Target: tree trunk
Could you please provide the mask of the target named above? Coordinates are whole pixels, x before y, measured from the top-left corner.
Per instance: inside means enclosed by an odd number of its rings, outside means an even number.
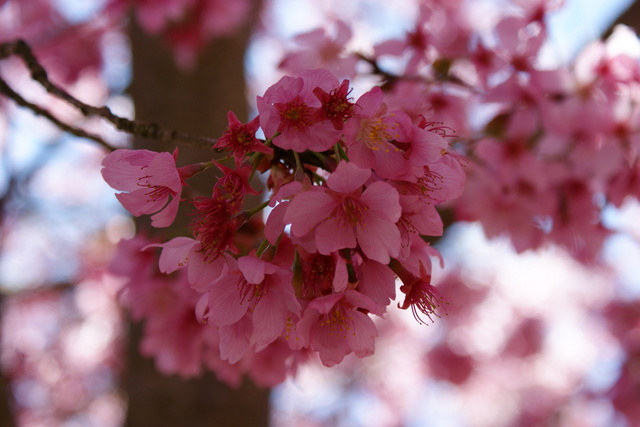
[[[162,127],[202,136],[219,137],[227,125],[226,112],[231,109],[241,118],[247,116],[244,74],[244,55],[249,39],[250,25],[233,38],[218,39],[202,53],[194,70],[187,72],[177,69],[171,53],[161,41],[145,34],[137,28],[132,29],[133,80],[130,90],[135,105],[136,119],[156,122]],[[187,381],[177,376],[164,376],[155,369],[153,361],[141,356],[138,351],[142,327],[136,324],[131,326],[123,384],[128,400],[127,426],[171,427],[180,426],[250,427],[268,425],[269,392],[258,388],[246,380],[239,389],[232,389],[218,381],[211,375]],[[198,149],[180,146],[180,164],[212,160],[213,152],[209,149]],[[188,189],[209,196],[213,185],[212,176],[206,174],[198,181],[190,180]],[[135,141],[136,148],[150,148],[157,151],[174,149],[155,142]],[[187,222],[178,215],[178,227]]]
[[[0,372],[0,426],[12,427],[15,426],[13,408],[13,397],[11,391],[9,378],[5,374],[5,372]],[[4,337],[2,333],[2,325],[5,301],[5,296],[0,293],[0,347],[5,344],[3,342]]]

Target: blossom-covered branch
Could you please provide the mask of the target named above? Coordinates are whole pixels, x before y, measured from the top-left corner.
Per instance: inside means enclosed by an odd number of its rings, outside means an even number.
[[[214,369],[223,378],[245,368],[258,383],[270,385],[283,380],[307,354],[317,354],[325,366],[337,365],[350,353],[362,358],[374,353],[377,329],[371,317],[383,315],[396,294],[396,275],[404,284],[399,290],[405,296],[400,308],[411,309],[418,322],[437,315],[442,303],[431,281],[431,258],[440,254],[420,237],[442,235],[443,225],[435,206],[462,194],[465,159],[451,150],[439,127],[419,117],[416,121],[401,111],[388,110],[383,91],[376,86],[354,101],[348,79],[341,82],[326,69],[303,71],[298,77],[286,76],[257,97],[258,117],[242,124],[233,112],[228,113],[228,127],[213,148],[225,150],[234,168],[213,161],[176,167],[177,155],[143,150],[117,150],[104,158],[102,176],[117,191],[120,203],[135,216],[150,215],[153,227],[168,227],[173,223],[182,200],[182,188],[190,176],[215,164],[224,174],[214,183],[210,197],[198,197],[190,201],[194,211],[190,237],[181,236],[162,243],[138,241],[123,244],[122,250],[129,259],[136,250],[162,247],[158,268],[163,273],[181,272],[184,304],[174,306],[181,314],[191,310],[204,325],[198,333],[208,343],[202,355],[190,353],[191,364],[169,368],[188,376],[201,364],[211,365],[211,353],[219,359]],[[140,319],[155,322],[161,315],[145,303],[148,291],[157,292],[156,277],[139,277],[139,266],[122,274],[128,278],[132,309]],[[268,174],[263,203],[255,208],[244,208],[246,195],[257,194],[249,182],[254,173]],[[250,369],[276,350],[280,376],[265,378],[265,373]],[[157,353],[168,352],[179,360],[181,349],[157,336]],[[152,271],[153,259],[139,254],[139,259]],[[272,208],[265,219],[255,214],[268,206]],[[253,226],[249,244],[243,226]],[[267,139],[263,140],[255,135],[260,127]],[[167,327],[157,329],[166,337]]]

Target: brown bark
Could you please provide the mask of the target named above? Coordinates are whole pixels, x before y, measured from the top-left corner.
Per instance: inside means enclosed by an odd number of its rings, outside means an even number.
[[[196,68],[189,73],[177,69],[170,52],[160,40],[148,36],[137,29],[132,30],[133,79],[130,92],[134,100],[136,119],[155,122],[164,127],[202,136],[219,137],[227,125],[226,112],[231,109],[241,118],[247,115],[244,74],[244,56],[249,37],[249,26],[242,33],[231,38],[219,39],[201,55]],[[127,365],[123,383],[128,401],[127,426],[136,427],[188,426],[245,427],[268,425],[269,392],[258,388],[247,381],[236,391],[219,382],[211,375],[187,381],[175,376],[164,376],[156,371],[153,361],[142,357],[138,351],[141,329],[141,325],[132,325],[127,354]],[[214,153],[210,150],[180,147],[180,164],[209,161]],[[189,190],[209,195],[213,183],[211,175],[203,174],[197,181],[189,180]],[[155,142],[136,141],[136,147],[157,150],[173,150],[168,146],[160,146]],[[177,225],[184,225],[187,220],[178,218]]]
[[[0,372],[0,426],[12,427],[15,426],[13,398],[11,391],[9,378],[5,374],[4,372]],[[3,319],[2,315],[4,311],[5,297],[4,295],[0,295],[0,326]],[[3,344],[3,337],[0,330],[0,349]]]

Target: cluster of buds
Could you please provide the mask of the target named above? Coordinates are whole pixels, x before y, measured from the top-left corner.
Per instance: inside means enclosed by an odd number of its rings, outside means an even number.
[[[372,316],[382,316],[396,296],[396,279],[401,280],[399,308],[410,309],[420,323],[437,315],[443,301],[431,281],[431,259],[440,255],[422,236],[439,236],[444,228],[435,206],[462,194],[465,159],[451,152],[443,128],[422,118],[417,123],[401,111],[387,111],[382,90],[376,86],[354,102],[348,80],[340,81],[326,70],[310,70],[297,77],[285,76],[257,99],[259,116],[243,125],[232,111],[228,114],[229,126],[213,148],[228,151],[228,167],[220,160],[177,168],[175,154],[136,150],[118,150],[104,158],[103,176],[109,185],[122,192],[116,196],[132,215],[152,214],[152,226],[167,227],[175,220],[185,180],[203,169],[216,165],[223,173],[213,187],[211,197],[190,200],[194,211],[190,237],[177,237],[165,243],[148,245],[162,248],[158,269],[164,273],[185,270],[190,287],[199,294],[194,316],[218,332],[221,358],[233,364],[272,345],[287,343],[289,352],[317,352],[323,364],[332,367],[352,352],[361,357],[373,354],[377,331]],[[238,243],[242,229],[264,211],[265,221],[254,248]],[[261,205],[245,208],[246,194],[258,194],[249,183],[256,172],[268,175]],[[265,140],[255,135],[261,127]]]

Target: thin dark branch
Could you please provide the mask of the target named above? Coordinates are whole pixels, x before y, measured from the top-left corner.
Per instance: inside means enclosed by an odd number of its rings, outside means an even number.
[[[408,82],[414,82],[431,85],[446,83],[452,84],[468,90],[477,91],[477,90],[457,77],[449,73],[449,68],[446,62],[435,62],[431,65],[436,68],[436,74],[435,78],[430,78],[419,74],[411,75],[399,75],[385,70],[380,65],[376,59],[362,53],[356,52],[356,56],[361,60],[369,64],[372,68],[369,72],[370,75],[378,76],[381,80],[380,87],[385,90],[392,88],[396,83],[401,81]]]
[[[0,78],[0,92],[15,102],[20,106],[27,108],[37,115],[45,117],[60,129],[76,136],[93,140],[109,151],[113,151],[117,148],[109,144],[98,136],[67,124],[63,122],[54,116],[47,110],[26,100],[12,89],[4,80]]]
[[[173,130],[163,129],[155,123],[146,123],[127,119],[113,114],[107,106],[97,107],[86,104],[74,97],[64,90],[50,81],[44,68],[38,61],[28,44],[21,39],[0,44],[0,61],[14,55],[21,58],[27,67],[33,80],[40,84],[46,91],[55,97],[67,102],[87,117],[92,116],[98,116],[108,121],[117,129],[135,136],[169,143],[173,142],[187,144],[202,148],[212,147],[216,139],[191,135]],[[20,97],[21,102],[11,94],[18,95],[5,84],[2,89],[2,93],[14,100],[19,104],[49,119],[64,130],[79,135],[73,131],[85,132],[66,125],[60,126],[61,122],[44,110],[26,101]],[[107,143],[98,141],[95,136],[82,135],[98,142],[103,146]],[[9,94],[4,87],[9,88]],[[35,106],[39,111],[34,110]]]

